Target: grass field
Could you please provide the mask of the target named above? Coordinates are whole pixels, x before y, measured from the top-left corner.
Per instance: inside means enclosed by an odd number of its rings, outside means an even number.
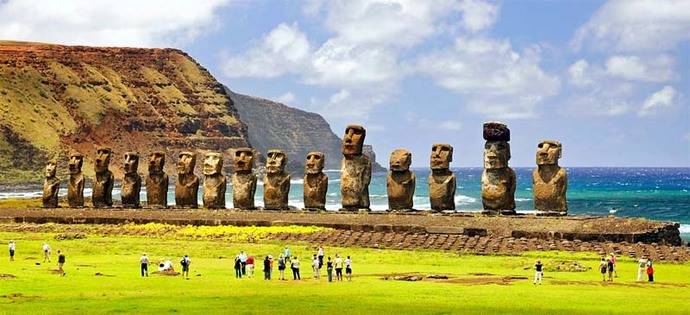
[[[307,256],[314,253],[314,244],[290,244],[293,254],[302,257],[302,281],[264,281],[258,269],[255,278],[236,280],[232,268],[232,259],[242,249],[260,258],[270,253],[277,257],[284,245],[262,241],[258,243],[232,243],[226,240],[159,236],[102,236],[88,234],[86,239],[54,240],[56,233],[18,232],[0,232],[0,239],[5,245],[9,239],[17,240],[17,256],[15,262],[9,262],[5,247],[0,265],[0,274],[16,276],[0,278],[0,313],[90,313],[187,313],[362,314],[367,313],[390,314],[522,313],[526,314],[561,313],[604,314],[686,314],[690,308],[690,264],[655,264],[657,283],[635,283],[636,263],[630,258],[619,258],[618,277],[614,283],[603,283],[597,270],[598,258],[592,254],[553,252],[528,253],[522,256],[475,256],[439,251],[406,251],[353,248],[326,248],[326,255],[352,255],[354,274],[352,282],[328,283],[324,276],[319,280],[312,280]],[[168,257],[178,266],[181,255],[189,254],[192,260],[190,280],[172,276],[152,275],[147,278],[140,277],[138,259],[143,252],[147,252],[153,263]],[[445,274],[451,276],[451,280],[441,280],[409,282],[381,279],[391,273]],[[549,270],[561,261],[576,261],[593,269],[583,272],[558,272]],[[544,285],[533,286],[531,267],[538,258],[546,264]],[[58,248],[67,254],[66,277],[61,277],[53,272]],[[49,241],[53,250],[53,263],[43,265],[40,250],[43,241]]]

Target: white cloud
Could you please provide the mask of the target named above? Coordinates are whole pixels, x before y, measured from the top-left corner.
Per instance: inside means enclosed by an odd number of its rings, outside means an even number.
[[[677,94],[678,94],[674,88],[670,86],[664,86],[662,89],[652,94],[644,101],[642,106],[638,112],[638,116],[646,116],[654,112],[663,108],[667,108],[672,106],[677,98]]]
[[[471,0],[466,0],[461,2],[459,8],[462,13],[463,17],[461,21],[461,26],[465,29],[471,32],[477,32],[489,28],[494,24],[498,17],[499,9],[497,5],[485,1]]]
[[[604,4],[591,18],[587,23],[578,29],[572,43],[577,50],[584,46],[590,46],[597,49],[631,52],[646,51],[663,51],[676,48],[679,43],[690,40],[690,1],[684,0],[611,0]]]
[[[438,126],[440,129],[452,131],[456,131],[461,129],[461,125],[460,122],[447,120],[440,123]]]
[[[588,62],[584,59],[580,59],[574,63],[568,68],[568,72],[569,82],[574,85],[579,87],[591,85],[594,82],[591,77],[590,71],[590,66]]]
[[[0,38],[5,39],[81,45],[156,47],[183,45],[192,41],[206,30],[215,26],[217,22],[216,10],[227,4],[229,0],[189,1],[149,0],[145,1],[121,0],[116,2],[100,0],[41,1],[37,0],[9,0],[0,2]]]
[[[293,102],[296,98],[294,94],[291,92],[287,92],[277,97],[275,100],[277,102],[285,104],[289,104]]]
[[[663,55],[653,58],[641,58],[637,56],[626,56],[616,55],[609,58],[606,62],[606,73],[613,77],[634,81],[657,82],[662,82],[670,80],[675,76],[673,69],[675,64],[674,59],[667,55]]]

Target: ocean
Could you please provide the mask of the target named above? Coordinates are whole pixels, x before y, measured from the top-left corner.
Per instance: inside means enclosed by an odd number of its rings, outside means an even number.
[[[641,217],[650,219],[679,222],[684,238],[690,238],[690,168],[619,168],[598,167],[594,168],[568,168],[568,189],[567,194],[569,209],[568,213],[574,215],[611,215],[627,217]],[[480,181],[482,168],[457,168],[453,170],[457,176],[456,209],[462,211],[480,211],[482,207],[480,192]],[[532,168],[514,168],[517,174],[516,206],[519,212],[529,212],[533,209],[531,176]],[[386,183],[386,173],[377,173],[372,176],[370,187],[371,209],[376,210],[387,210]],[[427,178],[429,174],[429,169],[414,169],[417,178],[414,205],[416,209],[429,209]],[[326,174],[330,177],[327,198],[327,210],[337,210],[340,206],[339,170],[327,170]],[[293,178],[290,192],[289,205],[301,208],[303,204],[302,197],[302,178]],[[14,192],[0,192],[0,199],[40,197],[41,191],[16,191]],[[256,196],[256,206],[262,206],[263,186],[259,181]],[[229,185],[226,198],[227,207],[232,207],[232,189]],[[169,190],[169,202],[174,204],[174,187]],[[115,189],[113,198],[119,201],[119,190]],[[67,194],[64,183],[60,194]],[[90,195],[90,189],[86,188],[85,195]],[[145,200],[144,190],[141,199]]]

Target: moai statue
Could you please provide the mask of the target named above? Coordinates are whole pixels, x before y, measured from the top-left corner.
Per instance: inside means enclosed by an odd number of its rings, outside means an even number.
[[[204,207],[208,209],[221,209],[225,208],[226,177],[222,174],[223,162],[223,154],[215,152],[210,152],[205,155],[203,169],[204,179],[203,188],[204,186],[203,201]]]
[[[430,163],[431,173],[428,178],[428,187],[430,200],[431,210],[434,211],[455,210],[456,175],[450,169],[450,162],[452,162],[453,152],[453,147],[448,144],[433,144],[430,159]]]
[[[290,174],[285,171],[285,168],[287,164],[287,154],[282,150],[268,150],[267,155],[266,173],[263,178],[264,186],[264,209],[269,210],[285,210],[289,209],[288,204],[288,198],[290,187]]]
[[[244,210],[251,210],[255,209],[254,199],[257,185],[257,176],[253,173],[254,161],[254,151],[250,148],[238,148],[234,150],[233,161],[233,165],[234,173],[232,177],[233,195],[233,208]]]
[[[135,152],[126,152],[124,155],[124,179],[122,183],[121,194],[122,205],[126,208],[140,208],[140,196],[142,180],[138,173],[139,159],[139,154]]]
[[[92,198],[93,207],[98,208],[111,207],[113,204],[112,197],[112,193],[114,182],[114,177],[111,171],[108,170],[112,152],[111,148],[102,147],[97,149],[97,153],[95,161],[95,180],[93,181]]]
[[[407,150],[403,149],[396,149],[391,154],[389,162],[390,170],[387,177],[387,190],[389,210],[413,210],[413,199],[416,179],[415,174],[410,171],[410,167],[412,159],[411,153]]]
[[[42,204],[44,208],[58,208],[58,194],[60,183],[60,179],[56,177],[56,168],[57,166],[55,161],[51,161],[46,164],[45,170],[45,178],[43,186]]]
[[[188,208],[197,208],[198,204],[198,198],[199,178],[194,173],[196,162],[196,155],[192,152],[184,151],[179,154],[177,167],[178,177],[175,189],[175,199],[177,207]]]
[[[305,165],[304,186],[303,188],[304,204],[306,210],[325,210],[326,199],[326,195],[328,187],[328,177],[323,171],[325,160],[325,155],[321,152],[309,152],[306,157]]]
[[[68,185],[68,190],[67,197],[69,206],[73,208],[80,208],[84,206],[84,178],[82,173],[83,157],[80,153],[75,152],[70,155],[68,166],[70,175]]]
[[[533,170],[533,188],[534,206],[537,211],[550,212],[554,212],[565,215],[567,212],[567,202],[566,198],[567,182],[567,174],[565,169],[559,166],[558,161],[562,154],[562,146],[560,142],[552,140],[543,140],[538,146],[536,156],[537,169]]]
[[[146,186],[147,206],[154,208],[167,208],[167,197],[169,181],[168,175],[164,173],[165,157],[165,152],[156,151],[149,155],[148,174],[146,178]]]
[[[484,169],[481,180],[483,207],[486,213],[515,214],[515,204],[514,195],[516,187],[516,177],[515,173],[508,165],[511,156],[509,143],[510,139],[510,131],[505,124],[497,122],[486,122],[483,128],[483,136],[486,141],[484,153]]]
[[[348,125],[342,143],[342,152],[344,156],[341,167],[341,201],[343,210],[350,211],[358,211],[362,210],[369,211],[370,203],[368,187],[371,179],[371,163],[367,156],[363,154],[362,150],[366,134],[366,130],[361,125]]]

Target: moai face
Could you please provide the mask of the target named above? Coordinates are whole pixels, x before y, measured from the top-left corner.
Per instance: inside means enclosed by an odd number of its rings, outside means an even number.
[[[135,152],[126,152],[124,156],[124,170],[126,174],[133,174],[137,173],[139,164],[139,154]]]
[[[108,169],[112,152],[113,151],[109,148],[98,148],[97,151],[95,163],[95,172],[98,173],[103,173],[107,171],[108,171]]]
[[[56,174],[56,162],[52,161],[48,162],[45,168],[45,176],[48,180],[49,179],[55,178]]]
[[[267,154],[267,164],[266,169],[268,174],[279,174],[284,172],[285,167],[287,163],[287,156],[283,150],[269,150]]]
[[[177,170],[178,174],[192,174],[194,171],[196,163],[196,155],[192,152],[184,151],[179,154],[178,159]]]
[[[487,141],[485,145],[484,156],[484,169],[499,169],[507,167],[511,156],[510,153],[510,146],[508,142],[504,141]]]
[[[408,171],[411,164],[411,153],[404,149],[395,149],[391,154],[389,164],[391,171]]]
[[[254,166],[254,154],[252,148],[239,148],[235,150],[233,158],[233,166],[235,172],[251,172]]]
[[[453,147],[448,144],[434,144],[432,147],[432,151],[430,159],[430,166],[432,170],[438,170],[449,169],[450,162],[452,162],[453,151]]]
[[[223,166],[223,158],[221,153],[211,152],[206,154],[204,159],[203,174],[206,175],[213,175],[220,174]]]
[[[163,173],[163,169],[165,164],[165,154],[162,152],[154,152],[149,155],[149,161],[148,168],[149,174],[158,174]]]
[[[366,130],[362,126],[358,125],[350,125],[346,128],[344,137],[342,143],[342,153],[345,155],[350,155],[354,156],[362,154],[362,150],[366,134]]]
[[[80,174],[83,163],[83,156],[79,153],[72,153],[69,159],[68,166],[70,174]]]
[[[321,173],[324,167],[325,157],[322,152],[311,152],[307,154],[305,164],[305,174],[317,174]]]
[[[562,146],[560,142],[551,140],[544,140],[538,144],[536,156],[536,161],[537,165],[558,165],[558,160],[561,156],[562,152]]]

